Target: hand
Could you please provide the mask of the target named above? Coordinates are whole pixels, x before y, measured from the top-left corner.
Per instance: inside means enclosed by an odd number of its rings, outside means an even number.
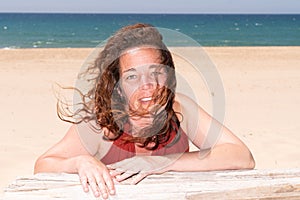
[[[90,185],[91,190],[92,190],[95,197],[100,197],[100,194],[104,200],[108,198],[108,194],[113,195],[115,194],[115,190],[113,181],[108,169],[107,168],[104,164],[93,157],[91,156],[79,156],[77,161],[77,168],[81,183],[84,191],[88,193],[89,189],[88,185]]]
[[[146,177],[147,176],[151,174],[159,174],[168,171],[168,166],[176,159],[176,155],[174,154],[175,155],[161,156],[137,156],[127,159],[121,161],[107,166],[110,171],[111,169],[111,175],[116,178],[117,181],[120,182],[132,184],[136,184]]]

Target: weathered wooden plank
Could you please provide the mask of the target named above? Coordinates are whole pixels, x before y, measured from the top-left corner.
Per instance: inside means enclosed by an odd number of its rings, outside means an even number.
[[[137,185],[116,185],[117,195],[110,197],[110,199],[137,199],[141,200],[146,199],[211,199],[300,199],[300,169],[289,169],[287,170],[256,170],[234,171],[198,172],[171,172],[160,175],[153,175],[148,177]],[[21,177],[17,179],[5,189],[4,196],[4,200],[33,199],[95,199],[91,193],[85,193],[82,191],[78,176],[74,174],[39,174],[26,177]]]
[[[236,199],[234,200],[243,199],[252,200],[256,199],[265,200],[281,199],[285,200],[289,199],[290,200],[295,199],[299,200],[300,198],[300,184],[290,185],[292,184],[277,184],[279,185],[266,186],[266,185],[249,188],[243,189],[233,190],[220,192],[220,191],[216,192],[212,192],[203,194],[191,194],[187,196],[187,199],[192,200],[208,199],[212,200],[217,199]]]

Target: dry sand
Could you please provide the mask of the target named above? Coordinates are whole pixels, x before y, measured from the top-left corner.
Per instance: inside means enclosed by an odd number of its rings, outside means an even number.
[[[222,79],[226,97],[226,114],[224,123],[249,146],[256,160],[256,169],[271,168],[300,168],[300,162],[300,78],[300,47],[208,47],[204,49],[216,65]],[[0,120],[1,126],[0,135],[0,164],[1,168],[0,183],[1,190],[17,177],[32,174],[34,163],[37,157],[62,137],[70,125],[60,121],[56,115],[56,100],[52,91],[52,86],[55,82],[65,85],[73,85],[77,74],[83,62],[94,49],[11,49],[9,50],[0,50],[0,99],[1,105]]]

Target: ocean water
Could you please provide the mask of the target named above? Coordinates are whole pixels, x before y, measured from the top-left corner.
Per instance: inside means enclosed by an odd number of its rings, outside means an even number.
[[[300,15],[225,15],[209,14],[205,15],[201,14],[40,14],[0,13],[0,48],[46,48],[69,47],[96,47],[98,44],[106,39],[122,26],[138,22],[149,23],[158,27],[174,30],[184,34],[196,41],[203,46],[300,46]],[[174,42],[173,47],[179,44]]]

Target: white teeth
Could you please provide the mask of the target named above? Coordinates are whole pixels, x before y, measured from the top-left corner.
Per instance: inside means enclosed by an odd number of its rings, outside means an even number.
[[[148,101],[152,100],[152,97],[145,97],[147,98],[142,98],[141,101]]]

